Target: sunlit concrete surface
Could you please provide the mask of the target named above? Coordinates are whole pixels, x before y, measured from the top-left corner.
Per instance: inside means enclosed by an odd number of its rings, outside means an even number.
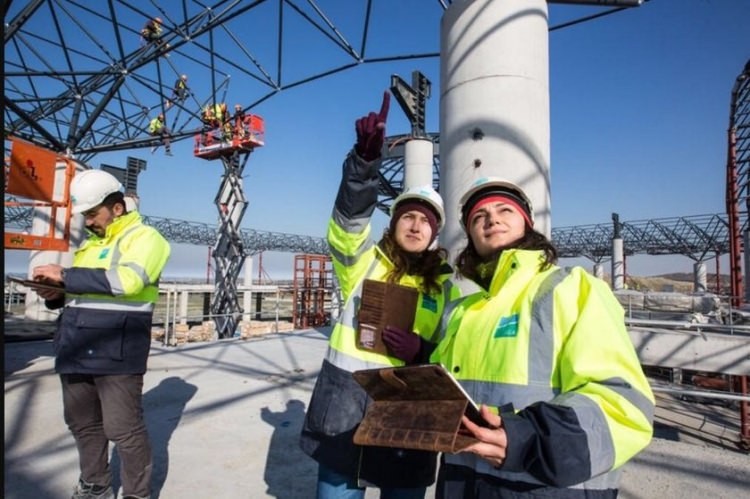
[[[144,389],[146,419],[154,450],[153,496],[165,499],[200,497],[231,498],[314,498],[315,492],[316,464],[299,450],[297,441],[305,410],[325,349],[329,328],[263,336],[247,340],[234,339],[169,347],[154,342]],[[5,343],[5,499],[54,499],[68,497],[78,477],[77,455],[72,438],[63,421],[59,382],[53,371],[52,341],[46,340]],[[737,411],[711,406],[702,406],[662,397],[665,407],[658,410],[658,435],[649,448],[625,468],[620,497],[631,498],[737,498],[747,495],[750,457],[732,448],[732,439],[736,440],[739,421]],[[378,497],[372,489],[367,494],[368,499]],[[695,405],[707,414],[698,414]]]

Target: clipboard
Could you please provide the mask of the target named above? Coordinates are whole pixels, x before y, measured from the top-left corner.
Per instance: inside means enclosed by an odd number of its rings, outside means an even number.
[[[28,288],[35,289],[53,290],[58,291],[64,292],[65,290],[64,286],[52,283],[47,283],[28,279],[24,279],[12,277],[8,277],[8,280]]]
[[[458,382],[444,367],[436,364],[425,364],[411,366],[362,370],[353,372],[354,379],[359,383],[372,399],[361,422],[354,435],[354,443],[360,445],[403,448],[453,453],[459,451],[478,441],[474,437],[461,431],[461,418],[465,415],[473,422],[481,426],[487,426],[487,422],[481,417],[478,406],[465,391]]]
[[[386,346],[382,340],[382,330],[389,325],[395,326],[407,331],[412,331],[420,293],[414,288],[394,283],[365,279],[363,283],[360,305],[358,310],[357,345],[361,349],[373,351],[385,355],[389,355]]]

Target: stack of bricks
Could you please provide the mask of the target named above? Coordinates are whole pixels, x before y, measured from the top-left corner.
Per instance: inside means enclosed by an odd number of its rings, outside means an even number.
[[[290,332],[294,330],[293,324],[288,321],[279,321],[278,323],[273,321],[252,321],[241,321],[239,325],[240,334],[240,338],[245,339],[278,332]]]
[[[161,327],[152,327],[151,331],[151,335],[152,341],[159,341],[163,342],[164,340],[165,332],[165,328]]]
[[[199,342],[212,341],[216,339],[216,326],[214,321],[210,320],[207,321],[203,321],[201,325],[196,325],[189,329],[187,342]]]
[[[217,340],[215,321],[204,321],[201,325],[191,327],[187,324],[176,324],[173,331],[170,335],[169,346],[176,346],[191,342],[207,342]],[[294,329],[293,323],[288,321],[241,321],[238,326],[240,333],[240,339],[246,339],[256,337],[278,332],[292,332]],[[164,341],[165,331],[165,327],[152,327],[151,336],[153,341]]]

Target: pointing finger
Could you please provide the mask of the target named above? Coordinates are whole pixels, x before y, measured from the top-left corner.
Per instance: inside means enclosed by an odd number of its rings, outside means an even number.
[[[390,101],[390,95],[389,91],[385,91],[383,97],[381,108],[378,117],[378,121],[383,123],[386,121],[389,109]]]

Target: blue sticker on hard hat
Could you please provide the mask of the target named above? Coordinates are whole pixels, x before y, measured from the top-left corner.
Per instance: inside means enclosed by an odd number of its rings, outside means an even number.
[[[496,338],[503,337],[513,337],[517,336],[518,330],[518,314],[516,314],[506,317],[501,317],[493,336]]]
[[[437,301],[433,297],[426,295],[422,294],[422,308],[426,309],[432,312],[437,312]]]
[[[100,253],[98,258],[101,259],[102,259],[106,258],[110,250],[110,248],[103,248]]]

